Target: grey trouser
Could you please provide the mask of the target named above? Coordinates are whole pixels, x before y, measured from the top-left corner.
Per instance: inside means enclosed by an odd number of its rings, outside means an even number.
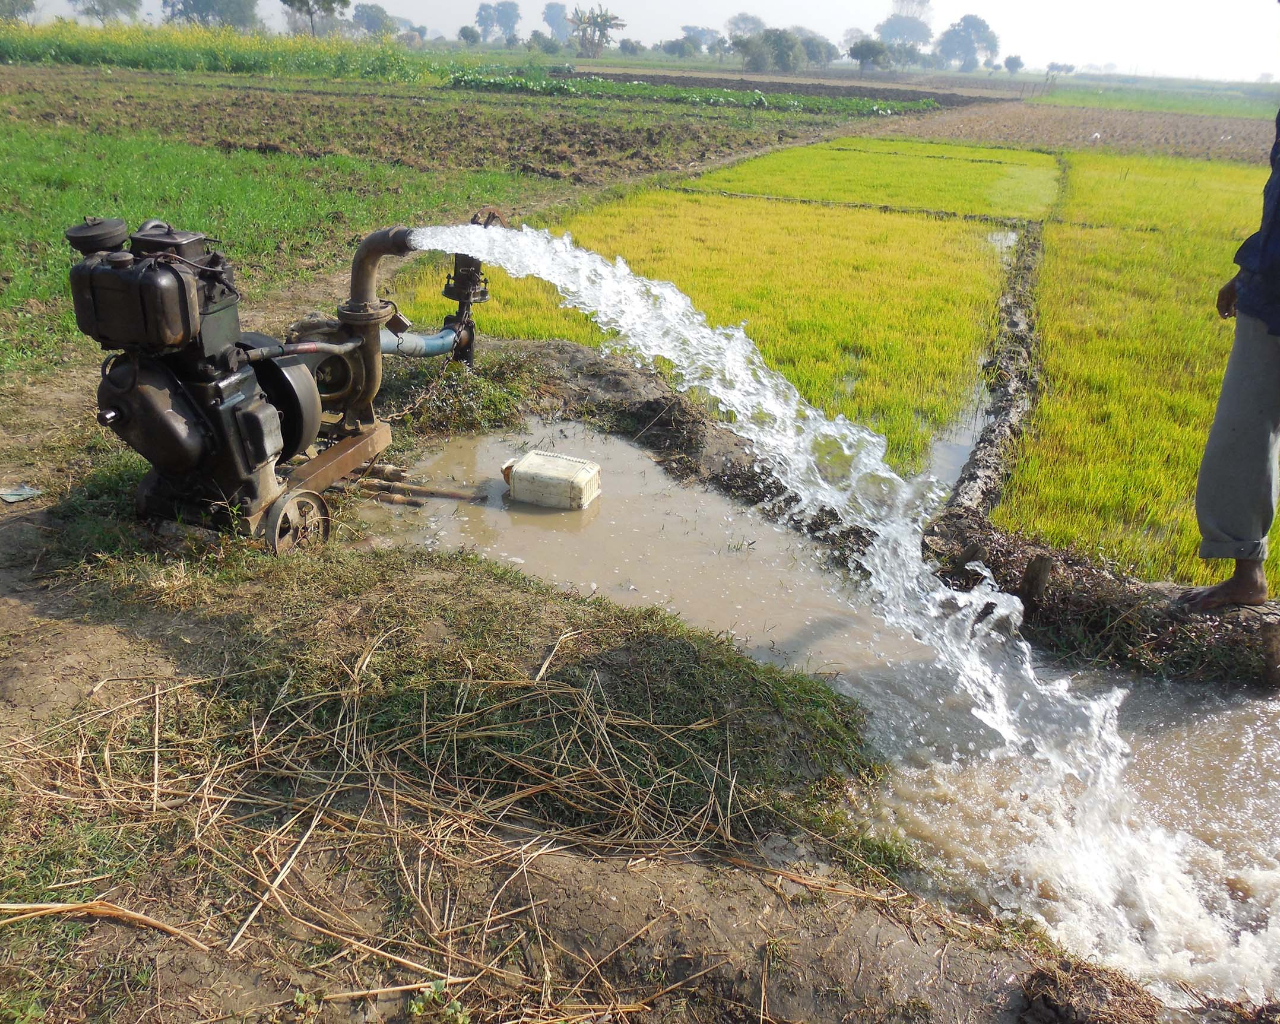
[[[1243,314],[1237,316],[1235,338],[1199,473],[1196,500],[1197,517],[1202,538],[1199,555],[1206,559],[1264,560],[1267,555],[1267,537],[1275,515],[1278,487],[1277,457],[1280,450],[1280,336],[1269,334],[1265,322]]]

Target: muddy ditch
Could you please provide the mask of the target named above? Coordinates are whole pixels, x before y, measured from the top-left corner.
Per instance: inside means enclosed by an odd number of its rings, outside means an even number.
[[[1034,292],[1043,247],[1039,225],[1029,224],[1023,228],[1000,307],[997,339],[985,368],[990,384],[988,420],[959,476],[947,504],[925,530],[924,553],[938,563],[939,573],[953,588],[970,589],[980,577],[965,566],[978,561],[987,565],[1000,589],[1020,596],[1026,610],[1022,630],[1027,638],[1072,662],[1100,662],[1162,676],[1280,685],[1280,605],[1234,609],[1215,616],[1189,616],[1169,603],[1180,588],[1168,583],[1147,583],[1126,575],[1078,551],[1053,548],[994,527],[988,516],[998,503],[1018,452],[1018,445],[1041,390]]]

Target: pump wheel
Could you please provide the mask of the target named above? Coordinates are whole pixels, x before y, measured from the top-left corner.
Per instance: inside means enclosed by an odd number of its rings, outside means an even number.
[[[312,491],[301,490],[282,495],[270,508],[265,520],[265,540],[269,550],[277,556],[296,549],[317,548],[326,544],[330,530],[330,512],[326,502],[320,494]]]

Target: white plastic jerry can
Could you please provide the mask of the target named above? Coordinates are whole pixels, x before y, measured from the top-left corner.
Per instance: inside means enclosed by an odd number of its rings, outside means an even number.
[[[587,508],[600,494],[600,466],[594,462],[558,453],[534,450],[504,464],[502,471],[513,500],[546,507],[572,510]]]

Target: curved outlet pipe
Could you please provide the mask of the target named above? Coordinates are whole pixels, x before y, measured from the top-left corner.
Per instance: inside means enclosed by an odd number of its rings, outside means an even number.
[[[353,259],[349,302],[338,309],[338,318],[363,339],[360,350],[364,373],[361,388],[344,414],[344,431],[355,431],[374,422],[372,402],[380,388],[382,377],[380,329],[393,314],[395,306],[378,298],[376,293],[378,264],[384,256],[407,255],[414,251],[410,243],[411,230],[403,225],[381,229],[370,234],[361,242]]]
[[[379,301],[376,294],[377,272],[378,263],[385,256],[392,255],[405,256],[415,251],[410,243],[411,229],[403,225],[381,229],[370,234],[360,244],[353,259],[349,305],[353,307],[360,305],[378,305]]]

